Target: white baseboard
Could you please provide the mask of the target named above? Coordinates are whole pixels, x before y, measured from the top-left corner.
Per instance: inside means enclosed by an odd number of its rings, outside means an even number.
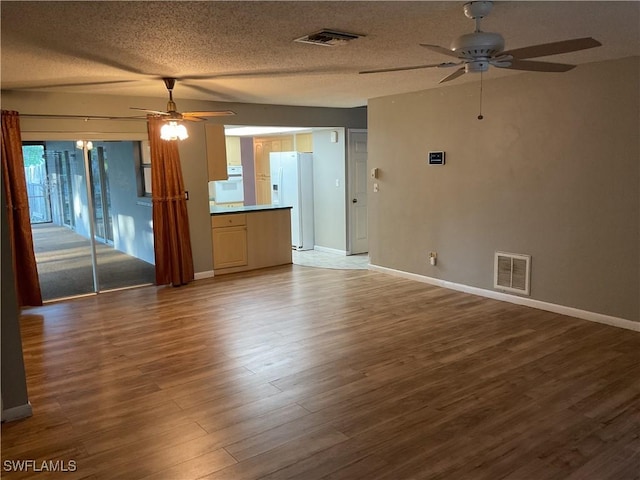
[[[203,279],[210,278],[214,277],[214,271],[212,270],[210,271],[200,272],[196,272],[194,275],[194,280],[198,280]]]
[[[458,291],[525,306],[595,322],[639,332],[640,332],[640,322],[637,322],[625,319],[579,309],[575,308],[508,294],[501,292],[493,291],[447,281],[412,273],[375,265],[369,263],[369,269],[383,273]]]
[[[349,253],[345,250],[334,249],[332,248],[315,245],[313,249],[322,252],[340,255],[346,256]]]
[[[31,417],[33,413],[31,404],[29,403],[22,405],[2,410],[2,416],[1,421],[6,422],[14,421],[26,418]]]

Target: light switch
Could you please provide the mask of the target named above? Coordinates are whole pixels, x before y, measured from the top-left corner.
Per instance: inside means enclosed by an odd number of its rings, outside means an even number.
[[[378,183],[374,183],[373,186],[373,192],[375,193],[379,192],[379,185]]]

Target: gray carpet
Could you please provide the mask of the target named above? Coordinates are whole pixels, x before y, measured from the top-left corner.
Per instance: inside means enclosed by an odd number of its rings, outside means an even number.
[[[43,299],[44,301],[90,293],[94,292],[90,244],[89,240],[64,227],[52,224],[37,224],[32,226],[35,253]],[[151,283],[155,283],[155,269],[153,265],[119,251],[108,245],[97,243],[96,248],[97,256],[99,289],[102,291]]]

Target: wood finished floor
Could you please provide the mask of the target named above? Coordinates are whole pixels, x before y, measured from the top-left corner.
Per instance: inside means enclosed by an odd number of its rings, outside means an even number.
[[[620,480],[640,477],[640,337],[638,333],[461,293],[369,271],[326,270],[293,265],[262,271],[201,280],[182,288],[150,287],[101,295],[28,310],[21,320],[29,390],[35,416],[26,420],[2,425],[2,459],[73,460],[78,463],[75,473],[31,474],[35,478],[94,479],[363,479]],[[30,474],[2,472],[2,478],[28,478]]]

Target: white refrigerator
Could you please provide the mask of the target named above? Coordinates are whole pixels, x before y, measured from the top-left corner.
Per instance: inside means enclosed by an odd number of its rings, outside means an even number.
[[[291,152],[272,152],[270,156],[271,190],[272,204],[278,206],[291,206],[291,220],[292,248],[298,250],[310,250],[314,248],[314,216],[313,193],[313,158],[311,153]]]

